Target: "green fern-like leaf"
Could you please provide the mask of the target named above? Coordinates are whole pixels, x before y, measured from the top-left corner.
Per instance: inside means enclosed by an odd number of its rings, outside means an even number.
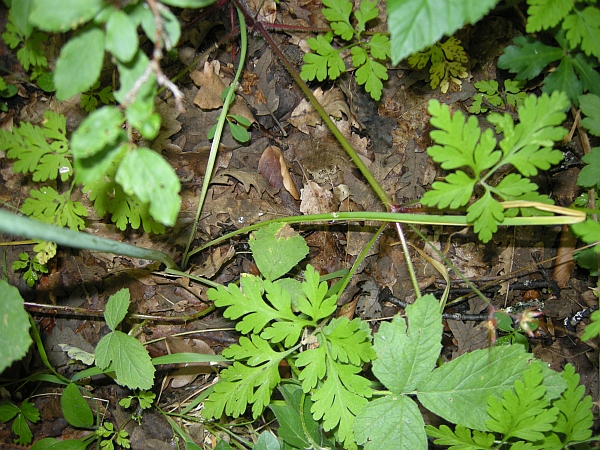
[[[63,194],[59,194],[51,187],[46,186],[38,190],[31,190],[30,197],[26,199],[22,207],[22,211],[29,216],[44,222],[54,224],[60,226],[67,226],[74,230],[81,230],[86,227],[83,217],[87,217],[87,209],[79,202],[72,201],[68,191]]]
[[[338,51],[331,46],[332,35],[320,36],[308,39],[307,43],[314,53],[308,53],[304,55],[304,64],[301,71],[301,77],[308,82],[316,78],[318,81],[322,81],[329,77],[330,79],[335,80],[345,69],[345,65]]]
[[[492,396],[488,400],[488,412],[491,418],[486,424],[489,430],[502,434],[504,439],[517,438],[534,442],[542,440],[545,432],[552,430],[559,411],[557,407],[550,408],[549,402],[545,397],[546,389],[542,384],[544,377],[539,362],[531,364],[530,369],[524,374],[523,381],[519,380],[515,381],[514,390],[509,389],[504,392],[502,400]]]
[[[596,6],[589,6],[582,10],[574,9],[572,14],[565,18],[562,27],[566,32],[566,36],[572,49],[581,44],[581,48],[587,56],[593,55],[600,60],[600,12]]]
[[[527,33],[534,33],[551,28],[555,26],[564,19],[574,6],[574,0],[527,0],[529,7],[527,11],[528,16],[526,29]]]
[[[425,428],[428,435],[435,438],[434,443],[438,445],[447,445],[450,450],[480,450],[493,448],[495,437],[493,434],[474,430],[472,435],[470,430],[458,424],[453,432],[447,425],[441,425],[438,429],[428,424]]]

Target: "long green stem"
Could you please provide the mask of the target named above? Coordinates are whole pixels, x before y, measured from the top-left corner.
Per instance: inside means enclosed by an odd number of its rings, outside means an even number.
[[[0,232],[32,239],[39,239],[57,243],[64,246],[97,251],[162,262],[170,269],[178,269],[177,265],[169,255],[160,251],[147,249],[124,243],[56,226],[14,214],[0,209]]]
[[[212,143],[201,192],[197,210],[193,226],[189,236],[183,256],[182,267],[185,269],[190,256],[193,255],[189,251],[191,245],[194,238],[200,216],[207,194],[218,152],[218,148],[220,143],[229,108],[233,101],[235,94],[235,89],[242,72],[246,57],[247,47],[247,41],[246,26],[244,16],[238,8],[238,15],[240,26],[240,54],[237,72],[225,98],[223,108],[219,117]]]

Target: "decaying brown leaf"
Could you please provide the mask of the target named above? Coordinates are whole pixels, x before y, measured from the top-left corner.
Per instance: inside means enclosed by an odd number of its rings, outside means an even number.
[[[351,120],[353,126],[358,126],[346,102],[343,94],[341,90],[336,88],[323,92],[321,88],[317,88],[314,92],[315,98],[320,102],[327,114],[338,119],[342,119],[344,115]],[[319,115],[305,98],[294,110],[291,115],[290,123],[304,133],[309,134],[309,127],[315,127],[321,123],[321,119]]]
[[[264,151],[259,161],[258,170],[267,180],[271,186],[279,189],[283,187],[291,194],[294,199],[299,200],[300,196],[292,179],[281,151],[277,146],[268,146]]]
[[[233,246],[230,246],[226,253],[222,254],[220,247],[210,253],[207,260],[202,264],[191,271],[191,274],[198,277],[211,278],[220,270],[223,265],[232,259],[235,255],[235,250]]]
[[[571,232],[568,225],[563,225],[560,237],[559,246],[557,250],[556,260],[553,271],[553,278],[561,289],[565,287],[570,279],[570,275],[575,265],[573,258],[573,254],[577,239]]]
[[[170,354],[179,353],[194,353],[210,355],[215,355],[214,351],[210,346],[200,339],[185,339],[170,336],[166,338],[166,344]],[[193,382],[200,374],[213,372],[210,363],[193,363],[186,364],[181,368],[174,371],[169,377],[173,388],[178,388],[183,387]]]
[[[309,181],[301,191],[301,198],[300,211],[304,214],[319,214],[332,212],[336,211],[333,204],[333,194],[328,190],[324,189],[316,183],[312,181]]]

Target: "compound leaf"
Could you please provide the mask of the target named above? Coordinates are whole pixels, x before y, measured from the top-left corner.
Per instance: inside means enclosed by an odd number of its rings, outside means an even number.
[[[434,44],[444,35],[451,35],[466,23],[475,23],[497,4],[499,0],[391,0],[387,2],[388,22],[388,28],[391,34],[391,49],[392,63],[396,65],[408,56]]]
[[[104,33],[99,27],[88,27],[70,39],[62,49],[56,64],[54,75],[54,81],[56,88],[56,95],[59,100],[67,100],[75,95],[89,90],[99,78],[104,58]]]
[[[345,317],[340,317],[332,320],[327,326],[323,328],[323,333],[326,337],[329,348],[330,355],[333,359],[342,363],[349,363],[359,367],[375,358],[376,354],[371,344],[370,334],[370,330],[367,323],[359,319],[349,320]]]
[[[52,188],[48,186],[44,186],[38,190],[32,189],[29,196],[25,201],[21,209],[23,213],[38,220],[60,226],[67,226],[73,230],[81,230],[85,227],[85,223],[82,217],[87,217],[87,210],[81,203],[71,200],[69,190],[63,194],[59,194]]]
[[[374,338],[374,347],[377,357],[373,363],[373,372],[382,383],[395,394],[399,394],[411,392],[422,381],[429,375],[435,366],[441,350],[441,344],[440,337],[443,329],[439,302],[431,295],[426,295],[416,300],[414,304],[407,306],[406,311],[408,326],[404,317],[397,316],[390,322],[383,323]]]
[[[544,81],[543,92],[550,93],[557,91],[564,91],[575,106],[577,106],[578,98],[582,92],[582,84],[575,72],[571,57],[564,57],[554,72],[548,75]]]
[[[301,352],[296,361],[296,365],[299,367],[304,367],[300,373],[299,378],[302,383],[303,392],[307,393],[316,386],[318,382],[324,378],[327,372],[326,361],[327,356],[325,347],[321,346]]]
[[[172,167],[155,151],[142,147],[125,155],[116,173],[115,180],[122,186],[125,193],[136,196],[142,202],[149,203],[149,213],[157,221],[168,226],[174,226],[180,207],[180,198],[178,194],[181,187],[179,179]]]
[[[539,41],[530,37],[520,36],[513,40],[515,45],[511,45],[505,48],[503,53],[498,60],[498,68],[506,69],[512,73],[516,73],[516,80],[529,80],[534,78],[539,75],[544,68],[551,62],[559,59],[564,56],[564,51],[557,47],[546,46]]]
[[[478,235],[479,239],[484,243],[488,243],[492,236],[498,230],[498,224],[504,220],[504,209],[500,203],[492,197],[490,191],[486,191],[482,197],[467,208],[467,221],[474,224],[474,230]]]
[[[360,4],[359,10],[355,11],[354,15],[357,20],[356,30],[359,35],[365,30],[366,23],[378,17],[379,13],[377,6],[377,2],[368,0],[362,0]]]
[[[328,286],[326,282],[320,282],[320,276],[311,265],[308,265],[304,273],[305,277],[305,281],[301,284],[302,291],[306,297],[300,297],[298,300],[298,310],[312,318],[315,323],[319,320],[330,316],[336,310],[337,294],[326,298],[328,290]]]
[[[302,237],[287,224],[279,223],[275,223],[256,231],[250,236],[249,243],[255,261],[261,274],[267,279],[272,281],[277,279],[287,273],[308,254],[308,247]]]
[[[500,397],[505,390],[513,385],[515,380],[522,377],[527,368],[527,362],[531,355],[527,354],[521,345],[501,346],[478,350],[464,354],[454,360],[435,369],[417,388],[419,401],[432,412],[453,423],[477,430],[486,431],[485,423],[488,417],[486,410],[486,404],[480,400],[491,396]]]
[[[582,10],[574,9],[572,14],[566,17],[561,27],[566,31],[566,37],[573,49],[581,43],[581,48],[587,56],[592,55],[600,59],[600,12],[596,6],[589,6]]]
[[[436,181],[432,185],[432,189],[424,194],[421,200],[422,204],[428,206],[436,206],[441,209],[448,207],[455,209],[465,205],[469,202],[475,185],[477,180],[472,178],[462,171],[459,170],[448,175],[445,182]]]
[[[357,83],[364,86],[366,91],[369,93],[374,100],[378,101],[381,97],[383,86],[382,80],[388,80],[387,68],[382,64],[369,58],[365,49],[361,47],[353,47],[351,51],[352,53],[352,62],[357,69],[355,73]]]
[[[390,44],[389,39],[387,36],[377,33],[370,38],[367,44],[369,48],[371,54],[373,58],[377,59],[384,60],[390,57]]]
[[[305,63],[302,68],[300,76],[306,81],[310,81],[316,78],[319,81],[323,81],[328,77],[333,80],[337,78],[345,69],[344,62],[340,55],[338,50],[334,49],[331,45],[331,39],[327,39],[327,36],[318,35],[317,37],[308,39],[307,43],[314,53],[306,53],[303,58]]]
[[[322,9],[322,13],[326,19],[330,22],[331,27],[338,36],[347,41],[351,40],[354,35],[354,28],[349,21],[352,10],[352,3],[348,0],[323,0],[322,3],[326,7]]]
[[[534,33],[554,27],[571,11],[574,5],[574,0],[527,0],[529,7],[527,11],[528,16],[526,28],[526,33]]]
[[[155,370],[148,352],[138,340],[120,331],[114,331],[103,337],[99,342],[95,350],[96,363],[99,368],[103,370],[107,369],[111,364],[115,371],[118,383],[133,389],[149,390],[153,384]]]
[[[493,448],[495,437],[493,434],[474,430],[472,435],[470,430],[458,424],[453,432],[447,425],[441,425],[438,429],[430,425],[426,425],[425,430],[428,435],[436,438],[434,443],[438,445],[447,445],[452,450],[476,450],[489,449]]]
[[[504,441],[514,437],[533,442],[542,440],[545,432],[552,430],[559,411],[557,407],[549,408],[549,400],[545,397],[546,389],[543,384],[544,375],[540,366],[541,362],[537,361],[530,365],[529,369],[523,374],[523,380],[515,380],[514,389],[509,388],[504,391],[502,400],[491,395],[488,399],[488,406],[487,411],[491,418],[486,423],[488,430],[503,434]]]
[[[404,450],[427,450],[427,437],[425,433],[423,417],[417,405],[410,397],[403,395],[389,395],[370,402],[361,410],[354,423],[354,431],[358,444],[364,444],[365,450],[392,448]]]
[[[0,323],[0,373],[15,361],[19,360],[24,357],[32,342],[29,332],[30,326],[28,315],[23,306],[23,300],[17,288],[8,284],[5,280],[0,280],[0,298],[2,298],[2,302],[0,302],[0,315],[3,319]],[[11,418],[5,420],[0,410],[0,420],[5,422]]]

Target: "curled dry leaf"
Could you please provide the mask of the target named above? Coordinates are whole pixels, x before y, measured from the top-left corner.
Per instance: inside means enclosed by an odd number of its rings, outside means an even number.
[[[309,181],[301,191],[301,198],[300,211],[304,214],[319,214],[332,212],[336,211],[333,204],[333,194],[328,190],[324,189],[316,183],[312,181]]]
[[[348,106],[340,89],[336,88],[323,92],[321,88],[317,88],[313,93],[318,101],[323,107],[327,114],[337,119],[342,119],[344,115],[352,121],[352,126],[358,126],[358,125]],[[319,115],[308,101],[305,98],[294,110],[291,115],[290,123],[304,133],[309,134],[309,127],[315,127],[321,123],[321,119]]]
[[[186,364],[169,375],[172,388],[178,388],[183,387],[193,382],[200,374],[213,372],[210,363],[191,363]],[[166,339],[166,344],[170,354],[179,353],[195,353],[209,355],[215,355],[214,350],[205,342],[199,339],[183,339],[179,337],[168,336]]]
[[[573,258],[573,254],[577,239],[571,232],[568,225],[563,225],[560,237],[559,246],[557,252],[556,259],[552,275],[559,288],[564,288],[569,281],[571,272],[575,265]]]
[[[270,186],[274,187],[279,189],[283,187],[291,194],[294,199],[299,200],[300,196],[290,174],[280,149],[275,146],[268,146],[264,151],[259,161],[258,170],[268,181]]]
[[[212,278],[220,270],[223,265],[232,259],[235,255],[235,250],[233,246],[230,246],[228,250],[223,255],[220,247],[210,253],[206,261],[198,267],[195,267],[191,272],[191,274],[199,277]]]

